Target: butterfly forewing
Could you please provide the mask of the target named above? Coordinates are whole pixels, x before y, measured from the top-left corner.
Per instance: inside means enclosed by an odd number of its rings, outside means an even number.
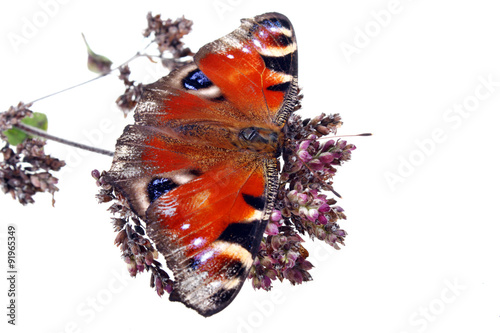
[[[146,222],[147,232],[165,258],[175,277],[174,288],[169,299],[181,302],[206,316],[219,312],[233,300],[247,276],[260,244],[277,192],[279,142],[282,138],[281,131],[294,105],[297,91],[297,56],[295,36],[291,24],[285,16],[275,13],[270,13],[241,21],[242,25],[232,33],[203,47],[195,56],[195,62],[184,66],[145,88],[143,97],[136,110],[134,125],[127,126],[117,143],[114,160],[107,178],[127,199],[131,207]]]
[[[218,40],[204,46],[195,56],[195,61],[199,67],[221,91],[221,96],[231,102],[233,106],[242,111],[253,120],[263,120],[281,125],[286,121],[292,108],[297,91],[297,47],[293,27],[286,17],[277,13],[268,13],[249,19],[242,20],[242,25],[232,33]]]

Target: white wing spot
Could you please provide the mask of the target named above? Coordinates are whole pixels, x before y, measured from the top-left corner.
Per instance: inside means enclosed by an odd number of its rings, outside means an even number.
[[[196,238],[193,242],[192,242],[194,246],[198,247],[199,246],[203,245],[205,243],[205,239],[201,237]]]
[[[214,250],[210,250],[202,254],[200,258],[200,262],[202,263],[209,259],[214,255],[215,251]]]

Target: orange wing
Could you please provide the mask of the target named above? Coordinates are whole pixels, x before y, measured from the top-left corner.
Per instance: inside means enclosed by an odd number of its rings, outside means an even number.
[[[118,141],[108,181],[124,194],[133,210],[145,221],[148,234],[165,257],[169,268],[173,271],[175,280],[170,299],[181,302],[206,316],[219,312],[231,302],[240,289],[253,262],[274,204],[277,189],[278,161],[282,137],[281,131],[292,109],[297,92],[297,62],[295,37],[290,22],[282,14],[270,13],[246,20],[232,33],[203,47],[195,56],[195,63],[188,64],[155,83],[145,87],[144,95],[136,110],[134,125],[127,126]]]

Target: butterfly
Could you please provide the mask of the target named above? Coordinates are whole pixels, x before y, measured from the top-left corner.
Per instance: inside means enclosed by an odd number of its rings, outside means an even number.
[[[231,303],[241,288],[253,263],[274,205],[278,188],[279,159],[285,139],[286,123],[296,103],[298,90],[297,75],[297,48],[294,30],[288,18],[278,13],[267,13],[253,18],[241,20],[241,26],[229,34],[204,46],[195,54],[193,62],[184,65],[152,84],[145,86],[142,98],[135,111],[135,123],[127,126],[117,142],[113,161],[107,179],[127,200],[131,208],[146,223],[146,232],[166,259],[167,265],[174,275],[175,281],[169,300],[181,302],[204,316],[210,316],[221,311]]]

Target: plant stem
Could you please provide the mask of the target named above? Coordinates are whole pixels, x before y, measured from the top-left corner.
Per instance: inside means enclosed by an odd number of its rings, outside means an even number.
[[[84,82],[82,82],[73,86],[71,86],[61,90],[42,97],[40,97],[28,103],[26,103],[26,105],[30,105],[36,102],[53,96],[64,92],[78,87],[86,84],[101,78],[107,75],[112,72],[108,72],[108,73],[103,74],[93,78]]]
[[[110,74],[114,71],[125,65],[126,65],[133,60],[144,55],[139,52],[136,53],[136,54],[126,61],[120,65],[113,68],[108,72],[95,77],[91,79],[72,86],[66,88],[61,90],[42,97],[40,97],[28,103],[26,103],[26,105],[30,105],[36,102],[50,97],[67,91],[76,88],[94,81],[106,76]]]
[[[44,131],[39,129],[22,123],[17,123],[14,127],[28,134],[43,138],[61,143],[67,145],[93,152],[108,156],[114,156],[114,152],[86,145],[75,142],[57,137],[49,134]]]
[[[90,146],[82,144],[75,142],[51,135],[46,132],[39,129],[22,123],[18,123],[14,127],[27,133],[28,134],[36,136],[61,143],[67,145],[108,156],[114,156],[114,152]],[[67,91],[81,86],[106,76],[115,71],[121,67],[126,65],[138,57],[145,56],[151,60],[152,56],[138,52],[129,59],[120,65],[113,68],[108,72],[100,75],[91,79],[50,94],[36,99],[28,103],[25,103],[26,106],[30,106],[36,102]],[[145,50],[152,42],[143,49]]]

